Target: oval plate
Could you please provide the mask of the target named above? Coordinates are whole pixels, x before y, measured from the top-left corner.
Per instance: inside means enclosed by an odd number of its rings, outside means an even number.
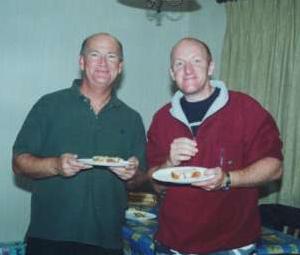
[[[176,183],[181,184],[190,184],[196,182],[204,181],[210,179],[214,177],[214,175],[212,175],[208,176],[204,175],[204,170],[205,172],[206,168],[193,166],[185,166],[183,167],[179,167],[163,168],[158,170],[153,173],[152,178],[159,181],[164,182]],[[174,174],[178,176],[178,178],[174,177]]]
[[[128,165],[129,163],[128,161],[112,162],[104,162],[106,161],[100,162],[95,161],[91,158],[82,158],[77,160],[85,164],[99,166],[116,167],[124,167]]]
[[[143,222],[144,221],[154,219],[156,218],[156,215],[152,213],[147,212],[140,210],[138,210],[134,208],[130,208],[126,210],[125,214],[125,218],[129,220],[134,220]]]

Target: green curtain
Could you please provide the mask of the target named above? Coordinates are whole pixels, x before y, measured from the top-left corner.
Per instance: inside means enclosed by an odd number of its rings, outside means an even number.
[[[267,203],[277,203],[300,207],[300,111],[296,105],[300,100],[300,0],[241,0],[226,3],[227,24],[222,55],[221,70],[221,77],[230,89],[246,92],[255,98],[268,109],[276,120],[282,135],[284,159],[284,175],[281,182],[267,185],[262,188],[262,196],[260,202]]]

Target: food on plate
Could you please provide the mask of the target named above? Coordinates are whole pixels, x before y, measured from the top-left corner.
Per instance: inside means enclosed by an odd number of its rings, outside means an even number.
[[[104,156],[95,156],[92,158],[95,163],[119,163],[124,161],[123,159],[118,157]]]
[[[201,177],[201,172],[196,170],[188,171],[178,171],[175,170],[171,171],[171,177],[176,180],[182,179],[193,178],[197,178]]]
[[[182,175],[183,177],[183,173],[176,171],[171,171],[171,176],[173,179],[177,179],[176,180],[181,178]]]
[[[156,215],[152,213],[150,213],[143,211],[140,210],[132,207],[133,208],[128,208],[125,213],[125,218],[131,220],[143,221],[150,220],[156,218]]]
[[[198,171],[193,171],[191,175],[191,178],[199,178],[201,175],[202,174]]]
[[[133,215],[136,217],[141,218],[145,217],[145,214],[141,212],[136,211],[138,212],[133,212]]]
[[[131,205],[136,205],[154,207],[157,203],[157,199],[158,199],[156,194],[152,194],[144,192],[129,192],[128,195],[128,203]]]

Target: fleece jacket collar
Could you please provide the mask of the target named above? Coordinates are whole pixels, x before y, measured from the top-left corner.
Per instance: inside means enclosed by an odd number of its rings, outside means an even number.
[[[200,126],[207,118],[215,113],[225,106],[229,99],[228,90],[225,85],[222,81],[215,80],[211,80],[210,82],[213,87],[218,88],[220,89],[220,93],[206,113],[201,122],[193,123],[193,125],[198,125]],[[191,130],[191,126],[188,121],[185,114],[184,113],[180,103],[180,100],[184,95],[179,89],[174,95],[171,101],[171,104],[170,113],[173,117],[177,119],[183,123]]]

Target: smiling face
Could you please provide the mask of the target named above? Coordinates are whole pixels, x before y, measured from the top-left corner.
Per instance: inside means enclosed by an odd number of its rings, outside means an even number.
[[[107,34],[98,34],[88,39],[81,54],[79,62],[80,62],[80,67],[84,74],[83,81],[90,86],[96,88],[111,89],[111,86],[117,77],[119,73],[121,73],[123,67],[123,63],[122,59],[120,46],[114,38]]]
[[[207,48],[199,41],[191,39],[182,39],[173,49],[171,55],[171,67],[170,71],[172,79],[175,81],[179,89],[184,93],[187,100],[190,101],[197,101],[202,100],[206,98],[211,94],[212,88],[209,81],[209,76],[212,75],[214,69],[214,65],[211,59],[210,53],[209,53]]]

